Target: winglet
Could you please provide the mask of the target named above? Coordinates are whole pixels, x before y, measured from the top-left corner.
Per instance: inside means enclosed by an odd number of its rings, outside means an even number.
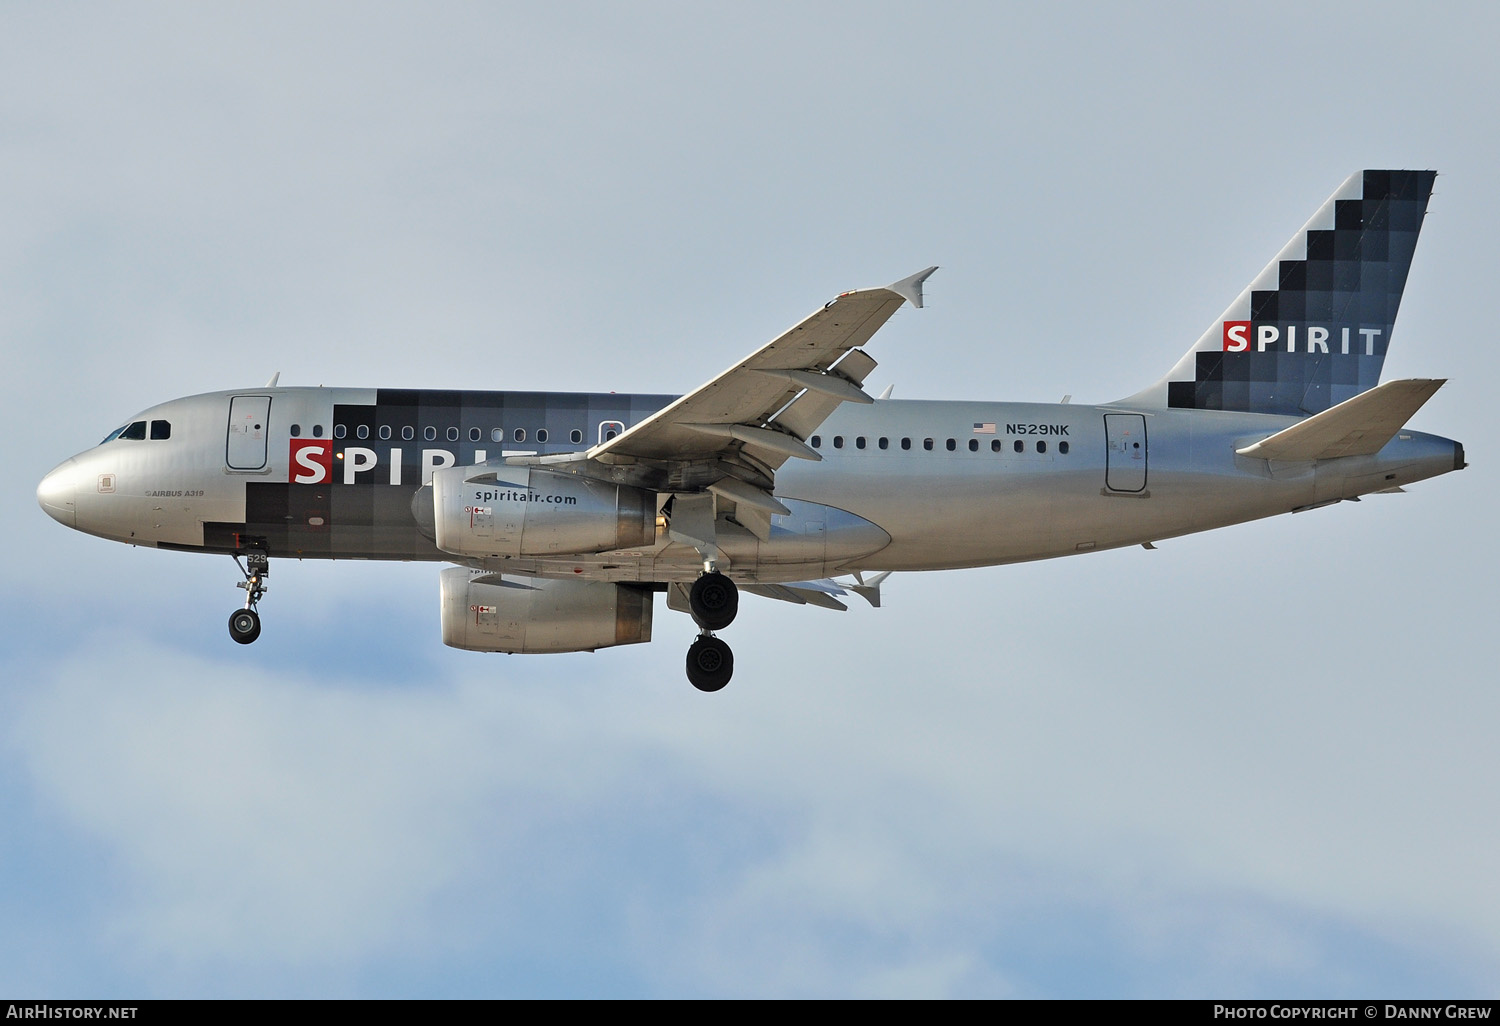
[[[923,283],[939,268],[935,265],[914,275],[887,286],[887,290],[896,294],[912,304],[912,306],[919,309],[923,307]]]
[[[892,572],[886,571],[875,575],[867,581],[857,572],[855,576],[859,583],[849,588],[870,603],[872,607],[879,608],[881,604],[880,587],[883,581],[890,576]]]

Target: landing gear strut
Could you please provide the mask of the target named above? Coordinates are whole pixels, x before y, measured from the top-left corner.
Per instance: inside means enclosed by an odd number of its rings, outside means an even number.
[[[738,589],[732,580],[715,570],[709,569],[693,583],[688,594],[691,615],[702,631],[687,653],[686,670],[690,682],[701,691],[714,692],[723,688],[730,680],[733,670],[733,656],[729,645],[712,633],[730,625],[736,617],[738,606]]]
[[[261,635],[261,622],[256,606],[268,589],[266,582],[269,572],[269,559],[265,553],[252,552],[246,554],[246,563],[242,564],[238,554],[233,557],[247,580],[237,583],[237,587],[245,589],[246,597],[244,608],[233,611],[228,622],[229,631],[233,640],[240,644],[251,644]]]

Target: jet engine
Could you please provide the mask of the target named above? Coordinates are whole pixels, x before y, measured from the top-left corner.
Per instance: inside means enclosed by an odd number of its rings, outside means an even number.
[[[559,555],[653,546],[655,539],[655,493],[531,467],[479,465],[438,470],[431,476],[435,543],[442,551],[466,557]]]
[[[472,571],[462,567],[450,567],[441,573],[442,634],[445,645],[466,650],[514,653],[552,653],[582,651],[651,641],[653,594],[649,589],[632,585],[569,579],[533,579]]]

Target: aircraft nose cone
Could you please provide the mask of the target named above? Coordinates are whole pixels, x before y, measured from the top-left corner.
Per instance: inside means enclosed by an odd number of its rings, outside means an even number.
[[[49,516],[71,528],[76,526],[76,499],[77,485],[76,460],[69,459],[46,475],[37,488],[37,497],[40,506]]]

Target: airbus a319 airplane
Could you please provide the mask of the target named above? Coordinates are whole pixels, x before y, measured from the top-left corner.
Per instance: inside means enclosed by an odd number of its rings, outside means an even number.
[[[228,623],[234,641],[256,640],[271,557],[424,560],[457,563],[440,574],[442,640],[464,650],[516,653],[583,651],[652,640],[655,592],[701,628],[687,655],[687,677],[705,692],[721,689],[732,675],[732,651],[716,633],[734,621],[740,592],[840,609],[849,590],[877,605],[886,573],[997,565],[1135,545],[1392,490],[1466,466],[1461,444],[1404,427],[1442,380],[1379,380],[1435,173],[1369,170],[1351,176],[1165,376],[1126,398],[1103,405],[875,400],[861,387],[876,364],[863,347],[903,303],[919,307],[930,268],[887,287],[847,292],[687,396],[285,387],[247,388],[177,399],[145,410],[46,476],[37,491],[43,510],[69,528],[134,545],[233,555],[247,596]]]

